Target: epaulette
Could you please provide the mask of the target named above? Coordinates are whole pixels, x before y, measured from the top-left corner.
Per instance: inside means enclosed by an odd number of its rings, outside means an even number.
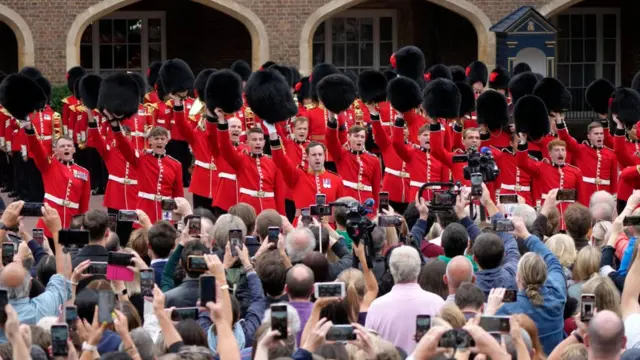
[[[150,97],[151,92],[147,92],[144,97],[145,100],[149,100],[149,101],[151,100]]]
[[[179,164],[181,164],[178,160],[173,157],[173,156],[166,154],[165,156],[171,159]]]
[[[189,120],[194,122],[198,122],[198,121],[195,117],[194,115],[189,115],[188,118]]]
[[[75,106],[74,107],[75,111],[80,112],[84,112],[86,108],[84,105],[80,104],[79,104]]]
[[[565,167],[566,166],[573,168],[577,170],[579,170],[581,169],[576,166],[568,163],[565,163]]]
[[[167,100],[165,101],[165,105],[169,106],[173,106],[173,102],[172,99]]]
[[[5,115],[9,117],[13,116],[5,109],[7,108],[2,107],[1,109],[0,107],[0,112],[1,112]]]
[[[340,175],[336,172],[326,169],[325,170],[325,171],[338,177],[340,177]]]
[[[156,103],[145,103],[147,104],[143,104],[148,108],[152,108],[153,110],[157,110],[158,108],[158,104]]]
[[[313,103],[309,103],[311,104],[306,104],[305,107],[308,111],[309,110],[313,109],[317,107],[317,104]]]
[[[76,111],[76,106],[78,105],[70,105],[69,108],[71,111]]]
[[[509,154],[513,155],[517,152],[515,150],[510,147],[498,148],[492,145],[491,148],[492,148],[500,152],[505,152]]]
[[[463,149],[457,148],[453,150],[453,153],[463,153],[464,155],[465,151],[461,150]]]
[[[614,150],[608,147],[603,145],[603,149],[606,149],[610,151],[614,152]]]
[[[62,103],[69,104],[68,100],[69,98],[69,96],[64,98],[61,100]]]
[[[60,119],[61,117],[60,113],[54,111],[53,116],[54,119]]]

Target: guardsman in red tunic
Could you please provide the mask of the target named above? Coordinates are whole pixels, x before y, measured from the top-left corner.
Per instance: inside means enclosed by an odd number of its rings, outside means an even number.
[[[290,123],[293,127],[292,139],[282,133],[281,128],[278,128],[278,133],[282,142],[284,152],[296,166],[300,166],[305,170],[308,166],[308,159],[306,149],[310,142],[308,139],[308,119],[304,117],[297,117]]]
[[[613,149],[614,147],[614,140],[609,128],[609,100],[614,92],[616,87],[604,78],[600,78],[593,81],[587,88],[585,94],[585,100],[593,109],[597,115],[594,121],[600,122],[604,132],[604,146]]]
[[[481,128],[481,146],[485,147],[494,147],[500,149],[511,146],[511,132],[508,123],[509,120],[507,100],[502,93],[492,89],[488,89],[481,94],[477,99],[477,121]]]
[[[484,91],[487,84],[488,78],[488,68],[483,62],[479,61],[474,61],[469,64],[465,70],[468,82],[472,87],[474,91],[476,98],[480,96]]]
[[[461,125],[462,129],[471,128],[478,128],[477,115],[475,111],[476,107],[476,103],[475,96],[473,89],[467,82],[456,82],[455,84],[459,91],[461,100],[460,107],[460,117],[457,122]],[[460,147],[460,144],[457,144],[454,140],[453,144],[453,149]]]
[[[565,123],[558,119],[556,125],[558,130],[559,138],[567,143],[567,150],[572,154],[575,164],[583,173],[583,195],[585,199],[590,199],[592,194],[597,191],[603,190],[615,195],[617,190],[618,166],[617,160],[614,153],[611,149],[604,147],[604,130],[600,122],[596,121],[589,124],[587,130],[587,136],[588,142],[580,144],[569,134]]]
[[[558,79],[548,77],[541,79],[534,89],[533,94],[543,100],[547,109],[550,133],[538,141],[529,141],[529,151],[535,158],[551,160],[548,152],[548,144],[552,141],[558,138],[556,123],[556,118],[561,117],[564,122],[565,112],[570,108],[572,97],[571,93],[566,88]],[[573,160],[571,153],[566,154],[565,162],[572,164]]]
[[[620,165],[620,169],[630,166],[640,165],[640,141],[638,138],[638,122],[640,119],[640,107],[636,104],[640,104],[640,96],[635,90],[626,88],[620,88],[615,91],[610,101],[610,107],[613,121],[616,123],[616,132],[614,138],[614,151]],[[625,136],[625,129],[626,131],[626,139]]]
[[[75,121],[75,116],[72,114],[71,107],[80,103],[75,93],[75,83],[86,74],[86,70],[79,66],[75,66],[68,70],[66,75],[67,85],[68,88],[72,94],[62,100],[62,118],[63,134],[73,138],[73,128]]]
[[[630,166],[621,171],[618,183],[617,196],[617,208],[619,213],[624,209],[629,198],[632,194],[634,190],[640,190],[640,165],[636,165],[634,166]]]
[[[453,158],[457,155],[463,155],[472,148],[477,150],[480,145],[480,134],[478,130],[474,128],[466,128],[462,134],[463,149],[458,148],[453,151],[449,151],[440,146],[431,146],[431,153],[435,159],[439,161],[444,167],[448,168],[451,173],[452,180],[455,182],[460,181],[462,185],[469,186],[470,184],[469,180],[464,179],[464,167],[468,164],[465,162],[455,162]],[[443,137],[442,125],[437,121],[433,120],[430,126],[430,144],[438,144],[443,141],[442,137]]]
[[[0,187],[1,187],[0,191],[4,192],[8,192],[12,191],[12,182],[10,174],[12,173],[9,160],[9,156],[6,151],[5,123],[7,119],[4,108],[0,105]],[[0,82],[2,81],[3,75],[0,75]]]
[[[0,107],[0,126],[4,135],[4,144],[2,145],[2,149],[6,155],[8,162],[8,171],[6,175],[8,184],[9,197],[17,197],[18,184],[16,182],[15,169],[16,165],[12,150],[13,144],[13,117],[4,107]]]
[[[528,174],[517,167],[516,151],[518,142],[516,133],[512,133],[512,146],[500,149],[492,148],[492,154],[495,160],[496,164],[500,171],[496,180],[496,188],[495,192],[496,204],[499,200],[499,195],[517,195],[523,197],[528,205],[535,206],[535,202],[532,193],[532,185],[531,178]]]

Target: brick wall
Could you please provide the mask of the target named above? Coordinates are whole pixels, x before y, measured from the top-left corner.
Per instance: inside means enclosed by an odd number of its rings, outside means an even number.
[[[12,29],[4,23],[0,22],[0,43],[2,47],[0,51],[3,54],[0,57],[0,71],[4,71],[5,73],[9,73],[14,72],[18,70],[18,46],[16,38],[14,33]]]

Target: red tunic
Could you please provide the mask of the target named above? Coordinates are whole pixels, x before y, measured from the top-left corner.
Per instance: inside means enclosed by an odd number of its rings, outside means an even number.
[[[239,196],[239,201],[252,205],[258,214],[267,209],[275,209],[281,214],[285,213],[284,205],[285,187],[280,172],[271,158],[263,154],[256,155],[251,153],[247,150],[237,152],[233,146],[229,136],[228,125],[218,123],[218,144],[220,151],[225,157],[230,166],[236,170]]]
[[[63,133],[68,136],[72,137],[73,127],[75,122],[75,118],[72,118],[72,107],[79,104],[79,100],[74,96],[72,95],[67,97],[62,100],[62,118],[61,118],[63,129]]]
[[[431,153],[435,159],[439,161],[442,165],[450,171],[453,182],[460,181],[461,185],[469,186],[471,181],[464,179],[464,167],[468,164],[465,162],[453,162],[454,155],[463,154],[465,152],[461,149],[455,149],[453,152],[446,149],[442,146],[436,145],[442,143],[444,132],[441,130],[442,126],[440,123],[436,124],[431,124],[430,129],[430,133]]]
[[[60,121],[60,115],[56,112],[55,112],[47,105],[44,111],[39,112],[32,116],[31,120],[35,131],[42,143],[45,149],[49,155],[52,154],[53,134],[54,127],[54,123]],[[32,152],[29,148],[29,156],[32,157]]]
[[[326,138],[327,128],[327,124],[329,113],[323,106],[315,104],[306,105],[306,112],[302,116],[306,117],[309,121],[309,139],[312,141],[316,141],[324,144],[328,147]],[[338,140],[340,144],[344,144],[347,140],[346,131],[347,116],[343,113],[338,115],[339,130],[338,133],[339,138]],[[334,161],[333,156],[330,151],[326,158],[326,162]]]
[[[0,151],[5,153],[6,149],[6,140],[5,131],[6,123],[9,122],[10,116],[6,110],[0,105]]]
[[[631,166],[640,165],[640,141],[635,139],[635,141],[628,139],[624,136],[624,131],[615,134],[614,139],[614,147],[613,147],[615,156],[619,162],[620,168],[625,168]]]
[[[85,149],[88,137],[87,135],[88,125],[88,116],[83,105],[76,105],[75,108],[76,112],[75,112],[77,120],[73,129],[74,137],[74,142],[78,145],[80,149]]]
[[[629,197],[630,197],[634,190],[640,189],[640,165],[636,165],[625,168],[620,174],[620,178],[618,183],[617,194],[617,199],[627,201]]]
[[[159,126],[169,131],[171,137],[171,128],[172,108],[168,106],[166,102],[158,102],[156,103],[147,103],[147,110],[151,115],[151,121],[154,126]]]
[[[375,155],[367,152],[358,152],[346,149],[339,142],[338,129],[327,126],[326,134],[327,146],[329,152],[335,160],[338,171],[343,180],[344,189],[345,196],[352,196],[361,203],[371,197],[378,205],[381,180],[381,168],[379,160]],[[338,125],[334,121],[333,125]]]
[[[138,199],[136,208],[144,211],[149,217],[152,223],[154,223],[162,218],[161,200],[185,196],[184,195],[181,164],[175,159],[170,156],[164,154],[158,155],[150,151],[138,153],[134,150],[130,141],[118,130],[114,130],[114,135],[116,146],[122,153],[124,157],[140,175],[138,181]]]
[[[3,151],[6,151],[10,155],[12,148],[12,141],[14,136],[13,133],[13,118],[8,111],[4,108],[0,106],[0,128],[2,128],[1,132],[4,137],[4,141],[1,145]]]
[[[583,175],[582,179],[583,181],[584,199],[589,199],[594,192],[604,190],[614,195],[617,190],[618,166],[616,157],[612,149],[604,148],[599,149],[586,144],[580,144],[569,134],[564,123],[558,126],[558,132],[560,139],[567,143],[567,150],[571,155],[574,160],[575,165],[582,171]]]
[[[388,126],[384,126],[381,120],[377,120],[373,117],[372,124],[373,135],[376,143],[380,149],[383,161],[385,166],[382,187],[382,191],[388,192],[390,201],[401,203],[407,203],[412,201],[410,186],[410,173],[405,162],[399,157],[390,140],[396,140],[390,136],[386,132]],[[404,144],[404,133],[402,133],[400,139]]]
[[[517,166],[516,152],[511,147],[500,149],[494,148],[491,152],[500,171],[496,181],[495,197],[497,202],[498,195],[506,195],[515,194],[523,197],[529,206],[535,206],[534,198],[532,194],[532,185],[531,178],[528,173],[520,170]]]
[[[403,118],[407,124],[409,132],[408,141],[411,143],[416,143],[418,138],[418,134],[419,130],[423,125],[429,123],[426,117],[419,109],[415,109],[410,111],[403,114]],[[446,149],[450,149],[451,147],[446,145]]]
[[[506,148],[511,146],[511,135],[509,130],[500,130],[498,131],[485,133],[481,133],[481,147],[494,147],[498,149]]]
[[[529,151],[532,151],[541,153],[542,159],[550,160],[548,146],[549,142],[558,139],[558,135],[548,134],[541,139],[536,141],[531,141],[528,143]],[[569,164],[573,164],[572,159],[571,153],[567,151],[566,155],[565,162]]]
[[[126,126],[130,129],[131,139],[135,150],[142,151],[146,148],[146,131],[153,126],[152,119],[152,114],[148,111],[148,107],[142,104],[138,106],[138,113],[122,121],[122,125]]]
[[[124,210],[135,209],[138,201],[137,197],[138,193],[138,177],[136,168],[127,162],[119,148],[106,143],[96,124],[89,124],[88,134],[89,138],[88,145],[95,148],[103,159],[109,175],[103,202],[104,207],[120,210]]]
[[[56,158],[48,155],[42,144],[34,133],[27,135],[27,141],[34,155],[34,161],[42,176],[45,191],[44,202],[57,210],[60,216],[62,228],[68,228],[74,215],[85,213],[89,209],[90,191],[90,179],[88,170],[72,162],[65,164],[61,162]],[[52,237],[52,234],[45,225],[41,217],[35,227],[44,229],[45,236]]]
[[[477,118],[476,116],[476,112],[471,112],[473,113],[464,116],[463,119],[463,127],[464,129],[471,128],[478,128]]]
[[[176,131],[176,117],[177,115],[174,109],[173,100],[169,100],[166,104],[172,111],[171,113],[170,128],[172,131],[172,140],[181,141],[188,141],[184,136],[184,132],[180,131]],[[188,97],[183,101],[183,108],[184,106],[183,114],[189,114],[195,100],[194,98]],[[194,121],[192,122],[184,122],[183,124],[187,125],[193,129],[198,124]]]

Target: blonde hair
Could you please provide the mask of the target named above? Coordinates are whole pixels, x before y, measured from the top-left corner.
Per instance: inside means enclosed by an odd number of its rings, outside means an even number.
[[[144,257],[148,255],[148,233],[146,229],[142,228],[135,230],[131,233],[127,243],[126,247],[133,249],[140,257]]]
[[[465,317],[461,310],[459,309],[457,305],[450,303],[446,303],[440,310],[437,316],[448,322],[453,328],[462,328],[466,323]]]
[[[595,275],[582,286],[582,294],[595,294],[596,302],[595,306],[599,311],[608,310],[615,312],[619,316],[621,316],[621,311],[620,307],[621,299],[620,294],[612,280],[608,277],[597,275]]]
[[[531,340],[532,348],[535,349],[535,356],[533,356],[531,360],[545,360],[544,350],[541,341],[540,342],[537,326],[529,316],[525,314],[515,314],[514,317],[518,320],[520,325],[528,334]]]
[[[600,268],[601,252],[600,248],[588,245],[579,251],[572,271],[573,280],[577,282],[588,280],[593,274],[597,274]]]
[[[345,286],[354,285],[359,301],[360,303],[364,297],[366,292],[366,288],[364,276],[363,272],[361,270],[353,268],[349,268],[341,272],[336,280],[339,282],[344,282]]]
[[[518,264],[517,273],[518,277],[525,289],[526,295],[534,306],[539,306],[543,304],[544,300],[540,292],[541,288],[547,279],[547,266],[541,256],[535,253],[530,252],[523,255]]]
[[[560,360],[576,360],[587,359],[588,355],[587,348],[582,344],[571,344],[564,349],[560,356]]]
[[[437,223],[434,223],[429,232],[427,235],[427,240],[432,240],[436,238],[441,237],[443,229],[442,228],[440,224],[436,222]]]
[[[547,248],[557,257],[562,266],[569,268],[575,261],[577,255],[574,240],[569,236],[565,234],[555,234],[548,239],[546,243]]]

